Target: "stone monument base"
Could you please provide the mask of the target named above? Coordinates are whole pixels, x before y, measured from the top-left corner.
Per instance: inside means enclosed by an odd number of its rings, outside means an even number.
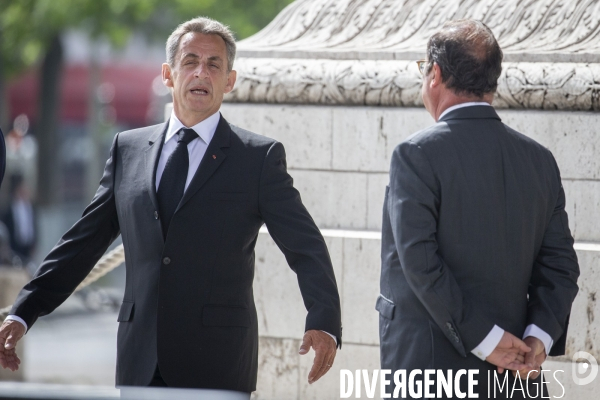
[[[225,103],[220,110],[228,121],[243,128],[277,139],[285,145],[289,171],[305,205],[323,232],[332,258],[342,303],[343,347],[329,373],[314,385],[308,385],[307,378],[314,354],[298,356],[306,315],[294,273],[290,271],[285,259],[264,228],[259,237],[256,252],[255,296],[259,318],[259,372],[256,399],[338,399],[340,394],[340,369],[379,369],[378,315],[374,308],[379,288],[382,207],[391,154],[396,145],[413,133],[435,122],[423,108],[254,104]],[[591,399],[590,392],[600,390],[600,377],[587,386],[578,386],[573,383],[571,356],[578,351],[587,351],[600,360],[600,351],[596,345],[600,340],[600,330],[594,316],[600,313],[596,292],[600,284],[600,230],[596,227],[600,217],[600,160],[595,149],[600,149],[600,136],[596,131],[600,119],[596,113],[563,111],[499,110],[499,114],[505,123],[540,142],[552,151],[561,170],[566,196],[570,227],[576,241],[576,248],[581,268],[580,291],[573,305],[570,323],[566,357],[546,363],[553,370],[565,370],[557,374],[566,391],[564,399]],[[562,389],[549,375],[549,395],[560,397]]]

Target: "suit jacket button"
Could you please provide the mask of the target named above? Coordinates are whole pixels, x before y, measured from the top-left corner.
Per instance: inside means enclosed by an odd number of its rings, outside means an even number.
[[[157,221],[159,219],[159,215],[157,211],[154,211],[154,217]]]
[[[165,265],[169,265],[171,263],[171,259],[168,257],[164,257],[163,260],[163,264]]]

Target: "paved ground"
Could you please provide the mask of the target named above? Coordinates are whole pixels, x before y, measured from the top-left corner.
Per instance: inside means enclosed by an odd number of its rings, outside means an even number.
[[[27,335],[23,353],[21,358],[26,382],[53,383],[114,386],[116,354],[117,312],[88,312],[76,298],[69,301],[56,312],[47,317],[40,318]]]

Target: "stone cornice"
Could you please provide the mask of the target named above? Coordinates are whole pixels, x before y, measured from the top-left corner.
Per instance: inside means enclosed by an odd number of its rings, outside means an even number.
[[[388,106],[422,106],[421,91],[421,78],[414,61],[333,60],[267,59],[239,58],[236,62],[238,77],[235,89],[226,97],[226,101],[235,102]],[[494,105],[499,108],[600,111],[600,64],[554,63],[509,63],[504,63]]]
[[[235,68],[239,72],[236,87],[225,101],[246,102],[396,106],[421,106],[420,90],[421,80],[413,60],[423,58],[428,38],[448,19],[473,18],[482,20],[493,30],[505,54],[495,105],[501,108],[525,108],[600,111],[600,0],[297,0],[280,13],[265,29],[240,43]]]

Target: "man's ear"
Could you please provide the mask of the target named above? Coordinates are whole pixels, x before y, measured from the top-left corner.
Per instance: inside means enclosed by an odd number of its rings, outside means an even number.
[[[441,69],[438,64],[434,62],[432,66],[431,72],[432,76],[430,81],[430,85],[431,87],[435,87],[441,84],[442,84],[442,78]]]
[[[234,87],[236,81],[237,75],[237,71],[233,70],[228,73],[227,82],[227,83],[225,87],[224,93],[228,93],[232,91]]]
[[[163,84],[168,87],[173,89],[173,84],[172,73],[170,65],[167,63],[163,63],[162,66],[162,76]]]

